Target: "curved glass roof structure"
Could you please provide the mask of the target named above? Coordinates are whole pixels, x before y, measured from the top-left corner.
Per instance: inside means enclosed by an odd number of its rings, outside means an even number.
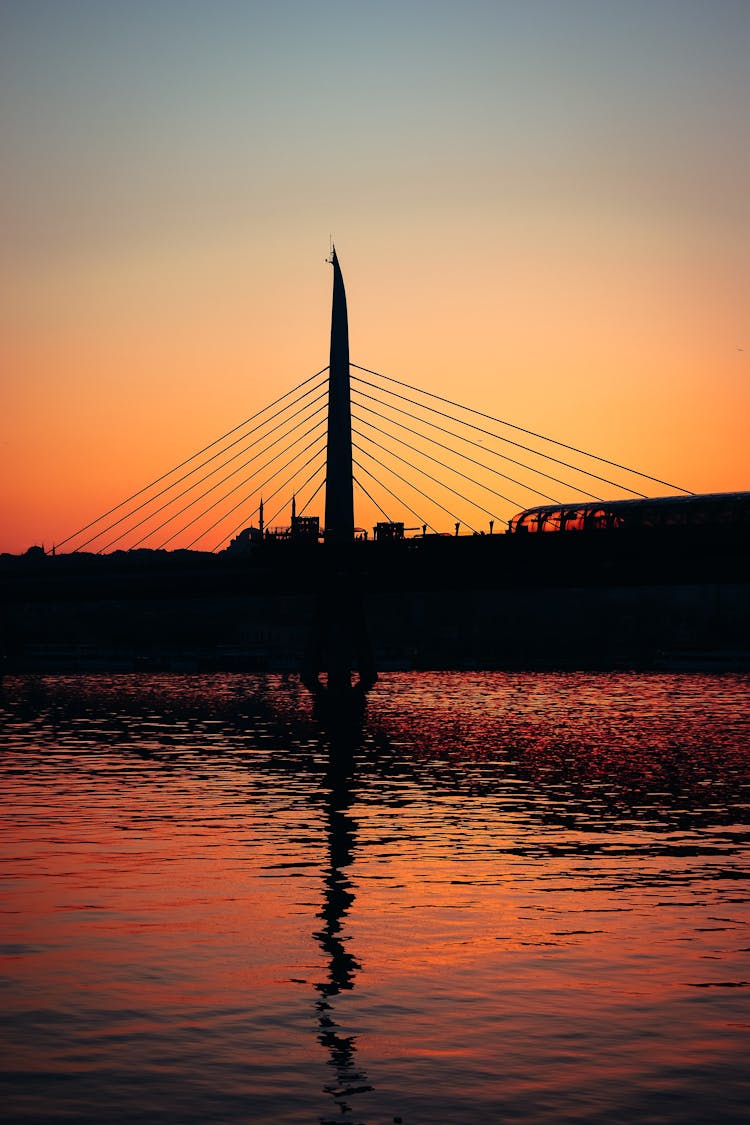
[[[687,527],[741,525],[750,527],[750,492],[723,493],[609,501],[596,501],[535,507],[520,512],[510,520],[508,529],[510,533]]]

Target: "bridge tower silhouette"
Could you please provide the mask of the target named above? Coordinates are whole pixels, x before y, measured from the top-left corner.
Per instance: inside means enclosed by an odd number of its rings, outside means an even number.
[[[351,404],[348,326],[346,295],[342,274],[334,246],[330,259],[333,269],[333,287],[328,392],[326,491],[324,526],[325,542],[332,544],[344,544],[354,540],[354,521]]]
[[[360,677],[354,687],[359,694],[365,693],[377,679],[364,613],[363,592],[353,558],[354,518],[351,404],[348,317],[345,287],[338,257],[333,246],[330,261],[333,268],[333,285],[328,390],[326,473],[326,489],[323,548],[328,555],[317,597],[302,675],[303,682],[316,695],[326,694],[329,699],[340,699],[352,691],[352,666],[356,665]],[[324,686],[320,679],[321,671],[328,677]]]

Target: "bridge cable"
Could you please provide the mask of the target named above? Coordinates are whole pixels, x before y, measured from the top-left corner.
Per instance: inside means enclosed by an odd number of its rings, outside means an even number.
[[[439,487],[444,489],[456,495],[459,499],[473,507],[478,509],[491,518],[501,521],[502,517],[493,512],[488,510],[476,501],[471,500],[456,489],[442,481],[439,480],[425,470],[383,446],[372,438],[367,435],[357,435],[364,437],[374,445],[399,461],[420,473]],[[356,446],[361,452],[365,452],[360,446]],[[434,503],[435,498],[431,498]]]
[[[357,403],[357,406],[393,425],[395,425],[416,437],[426,440],[442,449],[446,450],[486,471],[498,476],[554,503],[559,503],[559,501],[522,481],[501,472],[490,465],[483,463],[463,452],[450,446],[399,421],[382,414],[363,403]],[[360,422],[374,426],[374,424],[363,418],[358,415],[353,414],[353,418]],[[479,443],[470,443],[487,452],[486,448]],[[470,439],[462,438],[458,433],[452,436],[468,442]],[[388,434],[393,440],[400,441],[397,435]],[[528,467],[529,471],[538,472],[531,467]],[[500,454],[494,454],[498,456],[504,456]],[[372,401],[378,401],[373,398]],[[442,430],[444,427],[438,427]],[[386,431],[380,431],[385,434]]]
[[[196,523],[196,522],[215,508],[244,485],[248,483],[249,480],[253,479],[252,475],[239,482],[210,505],[199,513],[161,544],[158,549],[161,549],[174,539]],[[274,473],[252,491],[249,495],[253,495],[265,488],[267,484],[282,472],[300,456],[309,449],[312,444],[319,439],[316,436],[306,447],[294,454],[294,456],[275,470]],[[247,500],[247,496],[232,507],[203,533],[197,538],[202,538],[204,533],[205,534],[216,526],[233,511]],[[262,468],[268,467],[283,451],[276,454]],[[272,499],[279,491],[278,489],[267,499]],[[290,480],[301,470],[297,469]],[[197,542],[195,538],[192,542]],[[317,455],[318,450],[313,456]],[[172,522],[170,520],[165,522]],[[302,437],[308,436],[307,434]],[[279,487],[285,487],[283,485]],[[192,545],[192,543],[187,546]],[[192,505],[187,506],[191,507]]]
[[[386,402],[355,387],[353,390],[358,394],[378,403],[380,405],[393,410],[397,411],[403,415],[448,435],[464,442],[486,453],[489,453],[497,457],[537,475],[538,475],[569,488],[573,488],[577,491],[595,500],[600,500],[601,498],[592,494],[586,490],[569,482],[563,480],[532,466],[516,460],[507,455],[487,447],[476,441],[457,432],[453,431],[426,418],[421,418],[402,408]],[[593,475],[586,470],[577,468],[576,466],[566,466],[576,471],[588,476]],[[533,450],[528,451],[547,460],[555,460],[554,458],[550,458],[546,455]],[[537,491],[530,486],[521,484],[521,482],[515,481],[522,487],[528,488],[532,491]],[[359,405],[366,409],[371,409],[361,402]],[[414,403],[419,409],[422,404]],[[500,438],[501,442],[507,439]],[[565,465],[568,463],[560,462],[558,462]],[[456,418],[450,420],[459,421]],[[639,496],[643,495],[639,493],[635,494]],[[624,489],[627,491],[633,491],[629,489]],[[445,414],[444,417],[450,417]],[[616,487],[621,488],[618,484]]]
[[[167,508],[200,484],[229,464],[251,448],[260,440],[269,436],[303,411],[307,409],[325,395],[325,391],[310,402],[309,402],[289,416],[289,418],[280,422],[264,435],[255,439],[249,446],[246,446],[207,474],[202,478],[179,493],[166,502],[159,508],[149,513],[141,520],[133,526],[123,532],[116,538],[108,543],[102,548],[99,549],[98,553],[103,553],[129,533],[135,530],[145,522]],[[183,481],[193,475],[212,461],[249,435],[245,434],[215,454],[213,456],[192,469],[185,475],[169,485],[153,496],[138,505],[132,510],[113,522],[105,528],[96,533],[77,549],[79,550],[103,535],[108,531],[135,515],[141,510],[154,502],[166,493],[170,491]],[[271,418],[262,423],[254,429],[251,433],[267,425],[282,413],[294,406],[312,391],[308,391]],[[294,427],[287,431],[287,434],[292,432],[311,418],[317,413],[319,413],[326,407],[323,406],[314,411]],[[234,472],[238,471],[268,449],[272,447],[275,442],[272,442],[270,446],[247,460]],[[190,503],[196,503],[212,489],[210,489]],[[285,435],[280,435],[275,441],[281,440]],[[233,473],[227,475],[223,480],[229,479]],[[142,539],[133,546],[137,546],[144,540]],[[182,511],[188,510],[184,507]]]
[[[229,437],[243,427],[293,394],[308,383],[317,378],[328,370],[328,364],[325,367],[303,381],[269,404],[259,410],[215,440],[156,478],[116,505],[65,538],[56,545],[56,549],[64,545],[138,497],[190,463],[190,462]]]
[[[452,512],[441,503],[414,484],[403,477],[394,469],[382,462],[377,462],[380,466],[384,468],[402,482],[424,497],[429,503],[439,508],[450,516],[454,521],[466,523],[472,532],[476,533],[476,529],[466,520],[461,520],[459,516]],[[372,460],[376,460],[368,451],[353,443],[355,448],[366,456],[369,456]],[[503,522],[500,517],[493,517]],[[429,474],[423,474],[429,477]],[[450,489],[450,491],[456,491],[451,489]],[[487,513],[491,515],[493,513]]]
[[[358,381],[409,403],[421,409],[428,410],[451,421],[485,434],[502,442],[524,450],[542,458],[593,478],[644,499],[648,498],[645,494],[627,486],[610,480],[588,470],[559,459],[485,429],[475,424],[456,417],[438,409],[415,401],[386,388],[381,388],[367,380],[355,377]],[[643,476],[646,474],[637,474]]]
[[[515,501],[485,484],[472,478],[458,469],[445,463],[427,452],[418,448],[410,443],[396,438],[403,447],[411,450],[421,456],[427,458],[444,469],[461,477],[478,488],[488,492],[506,502],[523,509],[523,504],[519,504]],[[357,419],[372,427],[383,436],[391,438],[390,434],[384,434],[381,429],[366,421]],[[372,440],[367,434],[355,430],[358,436]]]
[[[187,545],[188,549],[219,525],[225,519],[240,507],[247,503],[249,496],[257,495],[259,488],[255,488],[251,493],[247,494],[239,501],[229,509],[212,524],[201,532]],[[300,466],[280,485],[267,498],[265,502],[274,498],[281,491],[324,450],[325,444],[312,454],[310,458]],[[238,527],[243,527],[245,519]],[[264,488],[266,482],[260,488]],[[278,475],[278,471],[274,475]]]
[[[321,489],[326,484],[326,478],[325,475],[308,499],[300,509],[300,513],[302,516],[312,502],[315,497]],[[320,468],[325,468],[324,463]],[[316,472],[321,470],[319,469]]]
[[[200,504],[204,499],[264,453],[278,445],[279,438],[211,485],[156,527],[151,529],[130,548],[133,549],[151,535],[162,529],[179,516]],[[144,523],[175,503],[182,497],[214,474],[210,472],[200,481],[186,489],[156,510],[149,513],[128,530],[133,531]],[[322,418],[316,424],[285,447],[281,448],[256,471],[262,471],[288,449],[302,441],[324,423]],[[126,534],[127,530],[116,539],[107,544],[102,550],[106,550]],[[251,477],[245,477],[240,484],[244,483]]]
[[[491,421],[497,422],[520,432],[614,467],[672,489],[691,495],[696,495],[692,491],[616,462],[530,430],[436,394],[411,385],[368,368],[352,363],[351,366],[403,387]]]
[[[299,487],[296,491],[300,491],[306,487],[316,474],[325,468],[325,463],[320,463]],[[273,516],[268,522],[268,527],[270,528],[286,506],[290,502],[292,497],[290,495],[289,500],[285,500],[277,509]],[[324,485],[326,479],[323,479],[317,487],[316,492]],[[307,502],[308,505],[312,501],[312,496]]]
[[[393,522],[388,514],[375,499],[353,473],[353,481],[357,486],[368,498],[388,523]]]
[[[227,540],[232,538],[241,530],[246,526],[248,519],[252,519],[259,511],[261,505],[257,505],[237,526],[223,537],[211,551],[214,553],[218,552],[221,547]],[[304,512],[305,508],[309,505],[325,482],[325,478],[323,478],[306,502],[300,512]],[[326,467],[323,461],[302,484],[303,489],[316,474]],[[281,507],[274,516],[273,519],[278,517]],[[287,504],[286,499],[282,508]],[[269,524],[274,521],[272,519]]]
[[[221,523],[225,519],[240,507],[247,503],[249,497],[255,495],[269,483],[282,469],[278,469],[267,481],[246,495],[223,514],[212,524],[193,539],[188,545],[188,549]],[[293,473],[267,497],[265,502],[274,498],[281,491],[322,452],[325,446],[321,446],[302,465],[295,469]],[[197,520],[193,520],[190,524],[194,524]],[[203,515],[207,514],[208,508]]]
[[[355,459],[353,457],[353,463],[370,477],[385,491],[396,500],[398,504],[406,508],[423,526],[425,525],[429,527],[433,532],[437,533],[430,523],[424,519],[400,497],[395,493],[377,477],[365,466]],[[429,500],[429,496],[425,498]],[[391,522],[389,519],[387,522]]]
[[[199,497],[194,499],[155,528],[150,529],[134,546],[138,546],[143,541],[161,530],[181,515],[194,508],[212,492],[219,488],[245,466],[241,466],[206,490]],[[185,530],[204,515],[253,478],[253,473],[244,478],[207,508],[203,508],[182,530]],[[310,435],[311,429],[298,438],[287,447],[281,449],[265,462],[258,472],[262,472],[286,451]],[[308,449],[309,445],[299,451],[287,462],[277,470],[276,475]],[[323,423],[322,419],[313,429],[318,429]],[[177,535],[173,535],[165,542],[170,542]]]
[[[318,414],[325,410],[325,404],[309,414],[298,422],[284,433],[279,435],[274,441],[260,450],[251,457],[243,462],[230,473],[225,476],[199,496],[195,498],[187,505],[172,517],[156,528],[152,529],[136,543],[132,545],[131,549],[138,547],[149,535],[154,533],[164,527],[173,518],[187,510],[194,504],[200,503],[210,492],[219,487],[232,477],[245,468],[253,461],[265,453],[270,449],[309,421]],[[246,447],[212,470],[197,481],[190,485],[158,508],[148,513],[134,525],[128,528],[114,539],[109,541],[104,547],[100,548],[98,553],[104,553],[123,538],[166,509],[200,485],[247,451]],[[155,500],[166,491],[175,486],[173,485],[167,489],[158,494],[150,500],[143,503],[129,513],[131,517],[144,507]],[[113,524],[106,531],[127,519],[129,516],[124,516]],[[292,442],[292,446],[312,432],[312,428],[306,434]],[[273,432],[286,423],[281,422],[269,432]],[[102,531],[92,538],[99,538],[105,531]],[[290,417],[295,417],[301,411],[298,411]],[[315,425],[322,425],[322,420]],[[308,403],[306,407],[301,409],[309,407],[312,403]],[[188,476],[198,470],[193,470]],[[257,441],[251,444],[257,444]],[[316,398],[313,402],[318,401]]]

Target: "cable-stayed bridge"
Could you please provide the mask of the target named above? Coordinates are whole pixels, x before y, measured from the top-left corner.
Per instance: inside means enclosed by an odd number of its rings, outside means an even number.
[[[691,491],[639,471],[353,363],[351,367],[352,471],[356,515],[366,500],[377,520],[405,523],[415,534],[444,532],[474,534],[503,531],[514,514],[535,504],[556,504]],[[266,529],[288,521],[294,497],[297,517],[313,514],[325,495],[328,387],[329,369],[325,367],[57,544],[57,550],[106,552],[135,548],[223,550],[243,528],[263,522]]]
[[[334,279],[330,363],[58,543],[56,550],[108,552],[141,548],[222,551],[242,531],[251,527],[262,534],[292,513],[297,520],[314,515],[314,505],[325,500],[327,526],[336,507],[343,505],[346,533],[369,534],[365,519],[355,519],[364,508],[380,523],[405,526],[411,534],[491,534],[507,527],[512,515],[537,503],[556,504],[653,495],[655,490],[690,495],[690,490],[521,426],[350,361],[346,302],[342,274],[333,250]],[[330,537],[332,526],[321,527],[321,536]]]
[[[684,487],[350,361],[346,296],[335,250],[330,363],[56,544],[54,555],[5,564],[0,586],[6,651],[19,667],[43,667],[55,645],[88,646],[94,657],[170,666],[176,652],[200,667],[296,667],[314,688],[321,674],[348,692],[355,663],[366,688],[386,661],[402,666],[648,665],[669,650],[750,652],[750,492],[698,497]]]

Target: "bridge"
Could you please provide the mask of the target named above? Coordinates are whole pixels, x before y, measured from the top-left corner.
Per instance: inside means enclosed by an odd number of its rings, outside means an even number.
[[[493,534],[505,529],[515,514],[535,504],[622,497],[642,498],[660,492],[690,494],[690,490],[384,374],[350,361],[347,303],[341,268],[334,248],[332,252],[333,290],[329,364],[56,544],[55,550],[100,552],[146,548],[220,551],[264,535],[319,534],[328,543],[376,535]],[[355,498],[376,514],[378,529],[355,519]],[[325,496],[324,521],[315,523],[314,503]]]
[[[523,656],[559,660],[560,623],[572,618],[583,645],[562,655],[576,662],[595,651],[613,658],[681,643],[686,619],[682,605],[694,601],[694,639],[712,646],[744,645],[748,630],[747,564],[750,493],[700,499],[685,488],[350,361],[347,303],[341,268],[334,249],[330,363],[61,541],[38,574],[14,570],[3,584],[5,602],[99,599],[111,608],[146,598],[163,605],[167,599],[214,597],[218,588],[237,599],[293,589],[314,597],[301,669],[306,682],[317,691],[324,671],[329,689],[349,690],[353,662],[365,691],[377,676],[368,634],[365,600],[372,594],[393,599],[432,590],[438,598],[369,613],[370,621],[386,627],[400,658],[423,663],[430,650],[443,665],[466,659],[489,665]],[[647,537],[523,536],[520,531],[620,525],[623,511],[669,514],[677,501],[645,501],[666,491],[683,498],[680,512],[693,511],[702,527],[651,528]],[[82,627],[60,618],[45,631],[41,615],[8,612],[8,635],[46,638]],[[446,598],[446,591],[482,591],[474,608]],[[418,621],[452,620],[442,631],[421,626],[422,642],[413,643],[415,614]],[[176,615],[149,627],[176,634],[184,627]],[[109,633],[128,634],[127,611],[117,612]],[[253,613],[272,631],[277,625],[257,599]],[[213,605],[213,619],[231,634],[232,621]],[[374,527],[355,517],[361,507],[376,515]],[[618,619],[614,647],[601,628]],[[635,648],[627,634],[634,619],[640,620]],[[717,618],[717,586],[729,600]],[[671,606],[663,590],[680,587]],[[573,592],[588,590],[588,607]],[[324,499],[323,523],[314,507]]]

